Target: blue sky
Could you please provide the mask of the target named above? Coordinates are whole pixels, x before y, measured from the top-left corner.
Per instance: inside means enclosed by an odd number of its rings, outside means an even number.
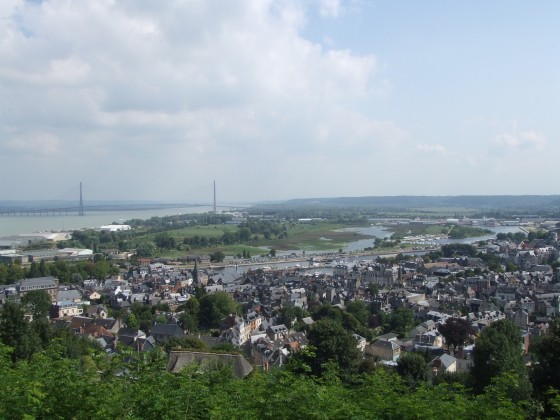
[[[46,0],[39,2],[4,0],[0,3],[0,175],[0,199],[52,199],[83,181],[96,198],[198,202],[211,200],[211,181],[216,179],[220,200],[234,202],[310,197],[389,195],[558,194],[560,140],[556,114],[560,106],[558,1],[471,1],[261,0],[249,1],[188,0],[175,2]]]

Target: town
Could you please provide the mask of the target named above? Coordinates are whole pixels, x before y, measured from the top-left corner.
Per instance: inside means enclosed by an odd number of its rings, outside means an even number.
[[[469,419],[560,419],[560,196],[557,185],[560,127],[553,111],[558,108],[559,28],[560,2],[447,2],[336,0],[147,1],[1,0],[0,13],[0,419]]]
[[[236,378],[287,368],[294,372],[321,377],[327,374],[329,362],[346,374],[383,369],[394,372],[414,388],[420,384],[461,383],[480,393],[502,374],[514,372],[517,391],[509,396],[514,403],[531,398],[530,372],[534,372],[542,337],[552,336],[560,306],[558,221],[532,219],[512,221],[485,219],[479,224],[524,226],[515,233],[497,233],[494,238],[471,243],[436,243],[433,235],[403,236],[400,249],[369,248],[358,252],[269,253],[258,257],[226,256],[216,261],[212,256],[188,254],[182,257],[140,257],[133,252],[108,249],[94,254],[93,249],[56,248],[56,242],[71,240],[71,233],[48,236],[54,248],[25,250],[6,246],[0,257],[5,285],[0,286],[0,336],[4,344],[12,347],[12,360],[30,360],[54,339],[81,340],[82,349],[89,347],[108,360],[164,351],[167,371],[175,374],[194,364],[205,370],[225,365]],[[467,224],[466,219],[445,219],[448,230]],[[433,223],[399,219],[387,223],[402,226]],[[86,274],[67,274],[73,264],[88,266]],[[99,230],[129,231],[130,227],[107,226]],[[247,226],[247,218],[237,218],[237,230]],[[292,223],[307,224],[313,219],[300,218]],[[543,385],[534,383],[534,391],[547,389]],[[65,281],[54,275],[66,271]]]

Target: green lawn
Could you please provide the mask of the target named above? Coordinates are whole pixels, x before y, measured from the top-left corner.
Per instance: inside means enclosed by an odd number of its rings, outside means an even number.
[[[263,254],[269,254],[269,249],[265,248],[252,246],[250,245],[235,244],[233,245],[224,245],[214,248],[209,248],[205,250],[207,254],[215,252],[218,250],[223,252],[227,255],[234,255],[232,256],[243,254],[243,250],[250,253],[251,257],[259,256]]]
[[[197,236],[210,238],[215,237],[220,237],[227,231],[235,231],[239,228],[233,225],[227,225],[222,225],[196,226],[191,227],[187,227],[165,231],[168,234],[173,237],[180,242],[186,237],[192,237]],[[146,239],[150,240],[154,240],[156,233],[146,235]]]
[[[429,233],[433,234],[440,233],[435,231],[441,226],[435,225],[427,225],[414,224],[410,225],[384,225],[388,230],[394,232],[394,237],[399,237],[420,235]]]
[[[186,251],[158,251],[158,256],[176,257],[188,254],[209,254],[220,251],[227,255],[235,255],[242,254],[244,249],[253,256],[267,254],[273,248],[279,251],[286,250],[303,250],[310,251],[337,250],[343,247],[349,242],[373,237],[362,235],[356,232],[339,230],[350,226],[341,224],[325,223],[317,223],[313,224],[295,224],[289,227],[287,238],[272,238],[267,240],[261,235],[256,235],[257,239],[252,239],[245,244],[221,245],[214,247],[193,249]],[[212,226],[189,227],[175,230],[165,231],[171,236],[175,237],[178,243],[182,242],[183,238],[197,235],[208,237],[221,237],[225,231],[235,231],[238,227],[230,225]],[[153,240],[157,234],[149,234],[146,239]]]
[[[371,238],[371,236],[362,235],[356,232],[342,231],[336,231],[350,226],[346,225],[326,223],[319,223],[315,224],[302,224],[296,225],[288,230],[288,238],[266,240],[261,239],[254,244],[282,250],[304,249],[307,250],[324,250],[337,249],[342,247],[349,242],[356,241],[362,239]]]
[[[208,255],[219,251],[223,252],[227,256],[231,256],[242,255],[244,250],[250,253],[251,257],[259,256],[263,254],[269,254],[269,249],[245,245],[238,244],[234,245],[222,245],[215,247],[203,248],[199,248],[181,251],[177,250],[159,250],[155,253],[155,257],[164,257],[173,258],[182,257],[186,255]]]
[[[442,225],[428,225],[425,230],[425,234],[439,235],[440,234],[447,234],[450,229],[448,226]]]
[[[157,256],[176,257],[183,256],[187,254],[198,254],[205,255],[220,251],[229,256],[233,256],[243,254],[243,249],[253,257],[268,253],[273,248],[279,251],[296,250],[315,251],[338,250],[350,242],[374,237],[362,235],[357,232],[342,230],[349,227],[358,227],[343,224],[327,223],[310,223],[308,224],[295,224],[288,226],[287,237],[266,239],[261,234],[252,236],[251,240],[244,244],[222,245],[204,248],[196,248],[181,251],[173,250],[169,251],[159,250]],[[207,226],[186,227],[174,230],[166,231],[170,236],[175,237],[178,243],[182,243],[184,238],[198,236],[210,238],[221,237],[225,231],[236,231],[239,227],[231,225],[213,225]],[[408,225],[387,225],[388,229],[394,232],[396,237],[427,234],[438,235],[447,234],[450,229],[450,225],[436,225],[410,224]],[[457,226],[452,229],[460,232],[467,237],[481,235],[487,233],[481,229],[472,227]],[[393,250],[397,252],[411,247],[401,244]],[[145,235],[147,240],[154,240],[156,234]],[[392,251],[387,248],[383,251]]]

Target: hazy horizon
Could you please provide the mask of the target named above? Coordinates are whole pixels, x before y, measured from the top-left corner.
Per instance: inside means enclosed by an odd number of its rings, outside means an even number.
[[[261,202],[275,202],[305,199],[305,200],[316,199],[345,198],[391,197],[503,197],[507,196],[516,197],[530,196],[541,197],[560,197],[560,193],[554,194],[444,194],[439,195],[423,194],[395,194],[373,195],[344,195],[338,196],[334,195],[326,196],[295,196],[282,199],[276,199],[272,198],[268,200],[261,200]],[[126,199],[112,199],[96,198],[86,199],[90,202],[125,202],[141,204],[141,203],[166,204],[183,204],[189,201],[179,201],[168,199],[144,199],[131,197]],[[23,198],[19,199],[1,198],[0,203],[7,202],[34,202],[38,201],[45,202],[70,202],[79,201],[79,198],[73,199],[45,199]]]
[[[220,208],[235,207],[270,206],[287,204],[296,206],[313,204],[322,205],[342,205],[348,207],[370,206],[415,207],[429,207],[464,206],[476,208],[487,208],[504,209],[510,206],[516,208],[527,208],[560,209],[560,195],[507,195],[444,195],[437,196],[421,195],[351,196],[334,197],[296,197],[283,200],[267,200],[251,202],[222,202],[217,200],[216,205]],[[212,206],[213,202],[178,202],[162,200],[100,200],[92,199],[83,201],[85,208],[102,211],[107,209],[116,210],[120,207],[129,209],[172,208],[186,206],[194,207],[198,206],[205,207]],[[69,207],[76,208],[80,205],[78,200],[0,200],[0,210],[15,209],[48,209]]]

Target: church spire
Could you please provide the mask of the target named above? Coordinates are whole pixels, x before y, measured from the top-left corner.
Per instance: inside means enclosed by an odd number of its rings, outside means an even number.
[[[192,272],[193,278],[193,283],[196,285],[200,284],[199,283],[198,263],[198,261],[199,260],[195,259],[194,267]]]

